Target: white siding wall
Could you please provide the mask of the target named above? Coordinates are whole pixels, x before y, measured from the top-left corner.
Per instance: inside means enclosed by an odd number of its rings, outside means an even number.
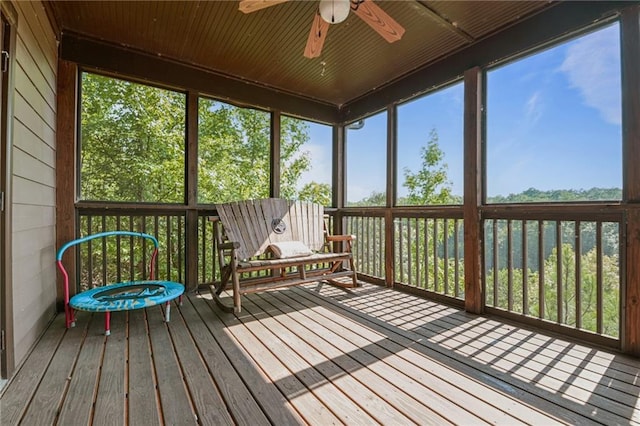
[[[12,183],[11,187],[12,219],[12,271],[15,357],[16,363],[20,363],[55,312],[56,284],[55,251],[55,137],[57,49],[55,37],[41,2],[12,1],[18,15],[14,75],[15,88],[12,150]]]

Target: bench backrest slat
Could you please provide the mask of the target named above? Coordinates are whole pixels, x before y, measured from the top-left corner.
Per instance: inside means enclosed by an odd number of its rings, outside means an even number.
[[[248,259],[264,253],[271,243],[286,241],[301,241],[312,250],[320,250],[324,244],[324,209],[322,205],[312,203],[273,198],[216,204],[217,211],[229,240],[239,242],[238,256],[242,259]]]

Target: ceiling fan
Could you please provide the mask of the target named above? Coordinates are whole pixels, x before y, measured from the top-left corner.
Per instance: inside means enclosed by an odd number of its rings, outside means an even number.
[[[342,22],[347,18],[351,10],[386,40],[390,43],[400,40],[406,30],[371,0],[320,0],[318,10],[315,15],[304,52],[304,56],[308,58],[314,58],[320,55],[330,24],[336,24]],[[289,0],[240,0],[239,5],[239,10],[248,14]]]

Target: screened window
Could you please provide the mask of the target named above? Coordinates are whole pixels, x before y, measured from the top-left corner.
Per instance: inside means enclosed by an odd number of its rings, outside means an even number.
[[[398,165],[398,205],[428,205],[461,204],[463,191],[463,84],[459,83],[454,85],[401,105],[397,109]]]
[[[360,121],[347,126],[346,135],[346,150],[347,160],[346,187],[347,205],[368,206],[381,206],[386,204],[386,151],[387,129],[387,115],[384,111]]]
[[[132,202],[183,203],[185,198],[185,94],[89,73],[83,73],[81,82],[80,197],[85,200]]]
[[[270,167],[270,113],[248,108],[243,108],[210,99],[199,98],[198,199],[199,203],[214,203],[259,198],[269,197]]]
[[[316,202],[329,207],[332,202],[332,127],[283,115],[281,123],[281,193],[284,198]]]
[[[487,78],[487,188],[488,202],[524,202],[621,200],[622,174],[621,100],[619,27],[617,23],[491,71]]]

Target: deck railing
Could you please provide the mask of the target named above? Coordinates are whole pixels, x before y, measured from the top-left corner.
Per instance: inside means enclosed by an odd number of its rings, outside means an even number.
[[[394,218],[395,233],[394,251],[395,273],[395,281],[400,283],[419,288],[438,294],[464,300],[463,235],[463,225],[460,219],[415,217]]]
[[[122,230],[152,234],[158,240],[160,248],[157,260],[157,278],[186,283],[187,258],[186,213],[183,209],[158,211],[151,208],[141,208],[131,209],[114,207],[107,209],[79,209],[79,235],[84,236],[100,232]],[[79,248],[78,266],[81,287],[100,285],[112,282],[126,281],[145,278],[143,265],[147,263],[145,258],[129,258],[129,253],[147,255],[146,247],[139,251],[137,244],[145,244],[144,240],[132,240],[119,238],[110,243],[105,241],[85,244]],[[217,264],[214,260],[215,249],[212,226],[208,219],[212,210],[204,210],[198,213],[197,258],[197,283],[210,283],[217,278]]]
[[[365,216],[345,215],[345,233],[357,236],[353,245],[353,254],[356,267],[358,274],[381,280],[385,280],[385,221],[384,217],[378,216]]]
[[[621,213],[584,208],[580,213],[563,211],[527,214],[510,212],[489,213],[484,222],[484,265],[485,303],[488,308],[571,328],[617,339],[620,334],[620,308],[623,277],[621,272],[622,218]]]
[[[486,310],[493,313],[552,324],[617,340],[620,334],[620,308],[623,279],[620,253],[623,246],[622,214],[619,210],[585,206],[571,209],[553,206],[526,209],[493,206],[483,208],[483,280]],[[357,271],[362,279],[384,284],[390,278],[396,286],[461,303],[464,299],[464,229],[461,207],[428,209],[404,208],[385,208],[330,210],[329,229],[336,217],[342,218],[342,233],[357,235],[353,250]],[[186,212],[182,210],[102,209],[79,209],[80,235],[116,230],[126,230],[150,233],[158,239],[161,247],[158,263],[158,278],[185,282],[187,266]],[[86,285],[101,285],[105,283],[139,278],[145,259],[135,259],[118,268],[119,259],[117,253],[133,251],[132,243],[123,240],[116,246],[108,246],[103,243],[90,244],[79,256],[80,268],[94,271],[82,277]],[[196,285],[219,280],[212,223],[207,218],[214,212],[202,210],[198,213]]]
[[[457,208],[425,208],[420,211],[410,208],[348,210],[344,215],[347,233],[354,234],[357,238],[354,249],[357,270],[360,275],[382,281],[386,279],[386,247],[389,231],[393,234],[392,260],[390,264],[393,268],[393,278],[394,284],[453,299],[464,300],[464,271],[463,267],[464,251],[462,209]],[[386,230],[387,222],[391,218],[391,230]]]

